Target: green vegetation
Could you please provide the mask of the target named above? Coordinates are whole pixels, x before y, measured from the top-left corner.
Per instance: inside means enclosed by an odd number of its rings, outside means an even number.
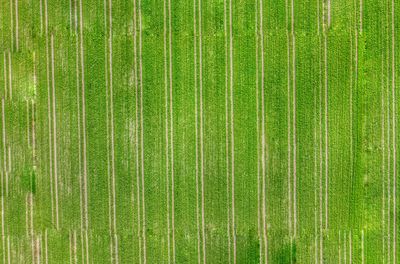
[[[299,263],[399,263],[398,161],[400,78],[400,17],[396,1],[350,0],[269,0],[120,1],[104,0],[0,0],[0,75],[1,119],[0,125],[1,213],[0,262],[7,263]]]

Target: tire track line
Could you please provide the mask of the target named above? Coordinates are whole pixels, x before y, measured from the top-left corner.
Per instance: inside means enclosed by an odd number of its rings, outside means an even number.
[[[116,205],[115,198],[116,200],[115,187],[115,161],[114,138],[114,114],[113,91],[113,80],[112,57],[113,59],[112,51],[113,53],[112,46],[112,2],[113,1],[109,0],[109,86],[110,92],[109,90],[110,102],[110,111],[111,123],[110,121],[111,129],[111,155],[112,177],[112,188],[113,210],[113,228],[115,233],[117,232],[116,219]]]
[[[1,210],[2,208],[1,215],[1,223],[2,227],[1,231],[2,235],[2,243],[3,259],[3,263],[5,263],[6,255],[5,250],[5,218],[4,191],[4,183],[5,179],[3,178],[7,175],[6,156],[5,145],[6,140],[5,125],[5,100],[6,99],[2,98],[2,127],[3,149],[4,151],[3,156],[4,162],[3,166],[4,166],[3,170],[1,174]]]
[[[73,251],[72,247],[73,249],[72,243],[73,245],[72,239],[73,241],[73,232],[72,234],[71,230],[69,230],[69,263],[71,264],[73,263],[72,258],[73,260]]]
[[[343,263],[342,262],[342,255],[341,242],[342,244],[341,239],[341,233],[339,229],[339,247],[338,252],[339,264]]]
[[[267,228],[266,203],[266,163],[265,165],[266,157],[265,126],[266,125],[265,118],[265,97],[264,99],[265,91],[265,75],[264,71],[265,67],[264,62],[264,42],[263,19],[263,0],[260,0],[260,6],[259,10],[260,20],[259,24],[260,28],[260,40],[261,38],[260,44],[261,54],[260,58],[261,62],[261,138],[261,156],[262,178],[262,215],[263,233],[264,259],[265,263],[268,263],[268,251]]]
[[[84,59],[83,36],[83,15],[82,0],[79,0],[79,9],[80,31],[80,52],[81,74],[81,90],[82,112],[82,119],[83,141],[83,180],[83,184],[84,206],[84,220],[85,224],[84,229],[85,230],[89,229],[88,208],[87,181],[87,148],[86,146],[87,142],[86,136],[87,138],[86,125],[86,119],[85,86],[85,80]],[[86,257],[89,259],[89,256]]]
[[[81,259],[83,264],[85,263],[85,252],[86,254],[85,250],[84,235],[85,234],[83,229],[80,230],[81,236],[80,234],[81,246]]]
[[[9,175],[11,174],[12,168],[11,152],[11,146],[8,146],[8,167]],[[7,183],[7,188],[8,186],[8,181]]]
[[[4,65],[3,63],[4,69],[3,67],[4,71],[4,98],[7,99],[8,95],[8,91],[7,74],[7,62],[6,51],[4,51],[3,53]]]
[[[69,19],[70,33],[72,33],[72,24],[73,26],[72,17],[72,0],[69,0]]]
[[[37,79],[36,60],[36,54],[37,53],[33,52],[33,79],[34,93],[34,97],[31,101],[31,110],[32,108],[31,115],[31,122],[30,126],[32,127],[32,136],[31,140],[32,148],[32,159],[34,167],[35,170],[36,168],[36,140],[35,121],[35,105],[37,90]]]
[[[110,97],[109,92],[109,80],[108,82],[109,74],[108,68],[107,66],[109,58],[108,37],[109,39],[108,33],[107,24],[107,0],[104,0],[104,28],[106,33],[105,36],[105,48],[104,46],[105,54],[105,58],[104,56],[105,61],[104,65],[105,67],[106,101],[106,116],[107,138],[107,180],[108,202],[108,206],[109,230],[109,234],[110,242],[109,240],[110,256],[110,262],[113,263],[114,254],[113,253],[114,249],[113,248],[113,222],[112,218],[113,214],[112,211],[111,182],[111,178],[110,153],[110,124],[109,126],[110,121],[109,98]]]
[[[20,50],[19,49],[19,21],[18,14],[19,16],[18,4],[18,0],[15,0],[15,31],[16,37],[15,35],[16,41],[16,51]]]
[[[1,214],[2,230],[1,228],[2,236],[2,249],[3,259],[3,263],[5,263],[6,256],[5,249],[5,221],[4,217],[5,213],[4,199],[3,182],[4,182],[3,177],[3,173],[1,173],[2,188],[1,191],[2,196],[1,197],[1,204],[2,210]]]
[[[31,252],[32,264],[36,264],[36,240],[34,235],[32,235],[31,238]]]
[[[362,34],[363,30],[363,0],[360,0],[359,7],[360,5],[360,11],[359,9],[360,13],[360,34]]]
[[[1,230],[2,240],[2,249],[3,259],[3,263],[5,263],[6,256],[5,249],[5,215],[4,196],[4,176],[2,171],[1,173],[1,212],[1,226],[2,226]]]
[[[291,156],[292,158],[291,145],[291,110],[290,103],[291,95],[290,97],[291,91],[291,83],[290,78],[291,80],[290,67],[290,38],[289,31],[286,26],[287,43],[287,113],[288,111],[287,117],[288,121],[287,126],[288,126],[287,137],[288,148],[287,150],[288,154],[287,158],[288,170],[287,178],[288,184],[288,227],[289,231],[290,245],[292,245],[292,189],[291,182],[292,168],[291,170],[292,163]],[[286,16],[286,24],[287,26],[289,22],[288,13],[288,0],[285,0]]]
[[[319,263],[318,262],[318,217],[317,213],[318,209],[318,204],[317,200],[318,196],[317,188],[318,176],[318,167],[317,156],[318,150],[317,125],[317,111],[318,113],[317,106],[317,87],[314,87],[313,95],[314,95],[314,129],[313,147],[314,151],[314,228],[315,258],[315,264]],[[340,240],[339,242],[339,257],[340,255]],[[339,241],[340,239],[340,229],[339,231]],[[340,260],[339,263],[341,263]]]
[[[79,39],[78,24],[78,9],[77,4],[78,0],[73,0],[74,2],[74,24],[76,36],[76,39]],[[79,80],[78,78],[77,80]],[[71,26],[72,28],[72,25]]]
[[[119,259],[118,244],[118,236],[116,232],[114,235],[115,251],[116,259],[116,263],[118,264],[119,263]]]
[[[30,232],[31,240],[32,246],[31,244],[32,250],[32,263],[34,264],[35,262],[35,244],[34,225],[33,219],[34,209],[33,200],[33,196],[32,192],[29,192],[28,195],[28,204],[30,208],[29,207],[30,225]]]
[[[228,38],[227,33],[228,35],[227,22],[227,1],[225,0],[224,3],[224,31],[225,53],[225,118],[225,127],[226,159],[226,182],[227,204],[227,224],[228,250],[229,264],[232,260],[231,237],[231,219],[230,190],[229,185],[230,187],[229,151],[229,134],[228,136],[229,128],[229,111],[228,88],[230,83],[229,76],[229,72],[228,67],[229,69],[230,60],[228,63]]]
[[[257,213],[258,233],[259,249],[259,253],[260,263],[263,263],[263,239],[261,233],[263,233],[261,223],[262,219],[261,212],[261,180],[260,176],[261,172],[260,163],[260,130],[259,125],[260,121],[259,114],[259,78],[259,59],[258,61],[259,53],[259,33],[258,10],[258,0],[255,0],[255,38],[256,48],[255,52],[256,70],[256,76],[255,80],[256,86],[256,121],[257,127],[256,131],[257,137]],[[226,7],[224,4],[224,27],[226,33]],[[228,237],[230,233],[229,228],[229,209],[228,212]],[[227,169],[227,184],[229,177],[229,172]],[[228,169],[229,162],[227,157],[226,165]],[[228,146],[228,138],[226,135],[226,146]],[[225,51],[225,57],[227,58],[227,51]],[[228,86],[226,76],[226,87]],[[226,123],[226,132],[228,129]],[[228,149],[226,149],[226,153],[228,153]],[[229,242],[229,249],[230,247],[230,240]],[[227,60],[225,62],[227,66],[227,64]],[[229,259],[230,261],[230,254]],[[226,70],[227,73],[227,67]],[[227,186],[228,189],[228,183]]]
[[[140,85],[140,102],[141,136],[141,179],[142,187],[141,185],[142,191],[142,209],[143,227],[142,231],[143,235],[143,256],[144,264],[148,263],[147,262],[146,251],[146,222],[145,199],[145,184],[144,180],[145,176],[144,165],[144,141],[143,112],[143,78],[142,73],[143,75],[142,58],[142,19],[141,0],[139,0],[138,8],[139,16],[139,63]]]
[[[52,138],[51,109],[50,74],[50,68],[49,63],[50,57],[49,53],[48,26],[48,11],[47,0],[44,0],[44,6],[45,26],[46,60],[46,70],[47,92],[47,107],[48,117],[47,115],[48,121],[48,128],[49,160],[49,166],[50,186],[51,208],[51,212],[52,224],[54,224],[54,206],[55,208],[54,202],[53,179],[53,157]]]
[[[386,207],[385,177],[386,173],[385,168],[385,155],[386,149],[385,126],[385,115],[384,90],[385,90],[384,85],[384,73],[383,75],[384,67],[384,60],[383,51],[382,54],[382,61],[381,70],[382,68],[381,77],[381,140],[382,156],[381,160],[382,166],[381,170],[382,176],[382,251],[384,255],[383,256],[383,263],[386,263],[386,255],[385,257],[386,249],[386,245],[385,247],[386,242],[385,233],[386,229],[385,220],[386,215],[385,211]]]
[[[54,167],[55,193],[55,206],[56,228],[58,231],[59,227],[59,207],[58,186],[58,175],[57,152],[57,128],[56,105],[55,82],[55,78],[54,74],[55,70],[54,61],[55,61],[54,56],[54,36],[52,33],[51,38],[51,64],[52,86],[52,97],[53,127],[53,151]]]
[[[40,35],[44,34],[43,33],[43,5],[42,1],[44,0],[39,0],[39,5],[40,21]]]
[[[32,148],[32,154],[34,169],[36,168],[36,138],[35,121],[36,120],[35,113],[35,104],[33,99],[31,102],[31,110],[32,108],[31,114],[31,118],[32,136],[31,140]]]
[[[45,242],[44,248],[45,252],[45,264],[48,264],[48,238],[47,227],[45,230],[44,241],[45,239],[44,243]]]
[[[353,66],[353,62],[354,58],[357,62],[358,61],[357,56],[358,58],[358,41],[357,32],[356,21],[354,21],[355,49],[355,55],[353,55],[353,30],[350,30],[350,81],[349,102],[350,130],[350,179],[353,179],[354,175],[354,154],[353,131],[353,92],[354,88],[357,88],[357,82],[358,74],[357,76],[358,67],[358,63],[355,63],[355,80],[353,80],[353,75],[354,71]]]
[[[328,200],[329,174],[328,176],[329,169],[329,165],[328,144],[329,146],[328,137],[328,82],[328,72],[327,49],[327,25],[324,24],[324,34],[323,32],[324,38],[324,81],[325,90],[324,95],[324,103],[325,111],[324,115],[325,125],[325,177],[325,229],[328,230]],[[328,26],[329,28],[330,14],[330,0],[328,3]]]
[[[391,11],[392,19],[392,23],[391,27],[392,31],[392,79],[392,107],[393,111],[392,118],[393,153],[393,263],[397,263],[397,221],[397,207],[396,203],[397,197],[396,193],[397,185],[397,159],[396,124],[395,118],[397,117],[396,109],[397,105],[396,104],[395,81],[395,33],[395,2],[396,1],[392,0]]]
[[[198,141],[199,136],[198,113],[198,87],[197,83],[198,79],[197,67],[197,31],[196,0],[193,0],[193,14],[194,20],[193,18],[194,44],[194,79],[195,101],[195,136],[196,140],[195,147],[195,160],[196,158],[195,167],[196,189],[196,213],[197,235],[197,250],[198,264],[202,263],[201,262],[201,254],[202,254],[201,250],[203,241],[200,234],[200,222],[199,218],[200,213],[199,198],[200,194],[199,187],[199,149],[198,145],[199,145]],[[204,212],[202,210],[201,214]],[[228,225],[229,227],[229,222]]]
[[[350,84],[349,99],[350,131],[350,178],[353,179],[354,175],[354,153],[353,130],[353,91],[355,87],[357,90],[358,82],[358,38],[357,19],[355,13],[354,18],[354,30],[351,30],[350,31]],[[354,31],[355,44],[355,53],[353,56],[353,31]],[[349,260],[351,264],[352,259],[351,251],[350,249]],[[356,2],[354,2],[354,8],[356,11]],[[355,60],[354,70],[353,68],[353,60]],[[355,77],[353,81],[353,72],[355,72]],[[351,248],[351,241],[349,241],[349,245]],[[346,240],[346,236],[344,239]],[[350,235],[351,237],[351,230]],[[353,22],[353,16],[352,19]],[[347,257],[346,260],[347,262]]]
[[[171,4],[171,0],[168,0],[169,4],[168,12],[169,14],[169,66],[170,94],[170,126],[171,132],[170,136],[171,148],[171,183],[172,201],[171,199],[172,215],[171,217],[172,221],[172,244],[173,264],[176,260],[175,243],[175,186],[174,163],[174,140],[173,117],[173,84],[172,79],[173,81],[172,54],[172,25]]]
[[[75,40],[76,56],[75,58],[76,62],[75,69],[76,67],[76,81],[77,113],[77,120],[78,142],[78,162],[79,184],[80,205],[81,231],[86,227],[84,219],[85,219],[85,204],[83,190],[84,184],[83,186],[82,163],[82,153],[81,130],[81,116],[80,103],[81,105],[80,98],[80,76],[79,63],[80,59],[79,48],[79,36],[78,27],[76,23],[75,32],[76,36]],[[75,22],[77,23],[78,18],[77,17],[78,10],[77,7],[77,2],[78,1],[74,0],[74,10]]]
[[[3,164],[4,168],[3,168],[5,176],[5,195],[7,198],[8,194],[8,171],[7,166],[8,168],[7,159],[7,142],[6,123],[5,104],[5,100],[6,99],[2,98],[2,127],[3,151]]]
[[[77,254],[77,237],[76,230],[74,230],[73,233],[73,259],[75,264],[78,263]]]
[[[344,235],[343,241],[344,243],[344,256],[343,254],[344,258],[344,264],[347,264],[347,235],[345,230]]]
[[[297,230],[297,163],[297,148],[296,123],[296,55],[295,51],[296,47],[295,39],[294,22],[294,2],[295,1],[291,0],[291,26],[292,48],[292,93],[293,93],[292,97],[293,119],[293,125],[292,123],[293,129],[293,214],[294,218],[293,229],[294,229],[293,236],[296,240]]]
[[[11,0],[9,1],[10,5],[10,23],[11,39],[11,51],[15,50],[14,49],[14,23],[13,6],[13,0]]]
[[[8,99],[12,100],[13,91],[12,80],[13,76],[12,71],[12,60],[11,53],[12,52],[8,51],[8,63],[9,69],[8,74],[9,72],[9,83],[8,81],[9,87],[9,96],[10,98]]]
[[[322,130],[322,91],[323,87],[322,80],[323,79],[322,74],[322,38],[320,33],[319,38],[319,119],[319,176],[319,224],[319,233],[320,263],[323,263],[324,254],[323,256],[324,251],[323,244],[323,144],[322,139],[323,135]],[[324,4],[322,4],[322,10],[324,10]],[[322,17],[324,19],[324,11]]]
[[[41,235],[38,235],[37,239],[36,240],[36,263],[39,264],[41,263]]]
[[[331,0],[327,0],[327,25],[329,29],[331,22]]]
[[[110,256],[110,263],[114,263],[113,258],[114,260],[114,246],[113,248],[114,241],[112,232],[110,230],[109,238],[110,238],[109,242]]]
[[[32,235],[31,238],[31,256],[32,264],[36,264],[36,240],[34,235]]]
[[[28,214],[29,216],[28,203],[28,194],[26,194],[25,197],[25,223],[26,235],[25,233],[26,238],[29,238],[30,231],[29,227]]]
[[[168,103],[168,68],[167,63],[168,65],[167,58],[167,20],[166,1],[164,0],[163,10],[164,22],[164,30],[163,34],[164,40],[163,42],[164,46],[164,75],[165,97],[165,126],[166,154],[165,152],[166,158],[166,181],[167,189],[166,187],[167,195],[167,235],[168,257],[168,263],[170,263],[171,257],[171,231],[170,214],[171,216],[170,209],[170,195],[169,170],[169,133],[168,116],[169,112]]]
[[[168,244],[168,263],[170,263],[172,258],[172,262],[175,263],[175,253],[174,218],[174,179],[173,146],[173,133],[172,88],[172,44],[171,37],[172,39],[171,26],[171,4],[168,0],[168,12],[167,9],[167,1],[164,1],[164,69],[165,79],[164,77],[165,85],[165,109],[166,143],[166,174],[167,196],[167,206]],[[167,38],[168,40],[168,49],[167,46]],[[170,120],[167,120],[169,116]],[[169,155],[170,151],[172,155]],[[168,28],[168,34],[167,31],[167,26]]]
[[[115,178],[115,161],[114,124],[114,104],[113,99],[114,95],[113,90],[113,71],[112,64],[113,60],[112,37],[113,39],[112,24],[112,1],[110,0],[108,2],[109,27],[108,28],[109,32],[108,33],[108,61],[109,65],[108,69],[109,73],[108,86],[109,91],[107,101],[108,99],[110,104],[109,106],[110,120],[110,126],[111,162],[111,187],[112,209],[112,221],[111,240],[114,245],[114,257],[115,263],[119,264],[118,250],[117,246],[118,242],[117,231],[116,217],[117,219],[116,210],[116,201]]]
[[[10,235],[7,235],[7,254],[8,264],[11,264],[12,263],[11,256],[11,246],[10,239]]]
[[[139,99],[138,84],[138,69],[137,56],[138,58],[137,49],[137,17],[136,0],[133,0],[133,6],[134,12],[133,16],[134,36],[133,40],[134,46],[134,64],[135,70],[134,68],[135,76],[135,118],[136,126],[135,133],[136,163],[136,176],[137,198],[137,212],[138,228],[137,233],[138,231],[139,249],[139,263],[142,263],[142,247],[143,239],[141,233],[141,214],[140,183],[140,174],[139,167],[140,169],[139,160],[139,108],[138,103]]]
[[[84,222],[85,224],[84,229],[81,230],[82,252],[82,263],[86,257],[86,263],[90,263],[88,236],[87,230],[89,229],[88,208],[87,182],[87,151],[86,144],[87,140],[86,129],[86,119],[85,86],[84,56],[83,37],[83,13],[82,0],[79,0],[79,18],[80,30],[79,35],[80,53],[81,75],[81,90],[82,112],[82,118],[83,156],[83,173],[84,171],[83,180],[83,184],[84,212]],[[85,238],[85,243],[82,242]]]
[[[89,248],[88,235],[88,231],[86,228],[85,233],[85,245],[86,253],[85,251],[86,255],[86,263],[90,263],[89,258],[90,260],[89,255],[90,257],[89,252]]]
[[[391,127],[390,114],[391,113],[390,108],[390,60],[389,62],[390,54],[390,40],[387,41],[386,54],[387,58],[386,59],[387,78],[386,83],[387,88],[386,89],[386,98],[387,102],[386,106],[387,116],[387,158],[387,217],[387,262],[390,263],[391,261],[391,229],[391,185],[391,147],[390,149],[391,143],[391,138],[390,131]],[[389,40],[390,35],[389,28],[390,28],[389,23],[389,4],[387,7],[386,33]]]
[[[206,248],[205,225],[205,211],[204,206],[205,208],[204,187],[204,152],[203,129],[203,93],[202,64],[202,12],[201,8],[202,0],[198,0],[198,5],[199,27],[199,89],[200,95],[199,93],[200,99],[200,157],[201,173],[200,171],[201,177],[201,208],[202,228],[202,232],[203,254],[203,263],[206,264]]]
[[[353,244],[352,241],[352,233],[350,230],[349,235],[349,264],[352,264],[353,260],[352,249],[353,246],[351,245]]]
[[[232,227],[233,249],[233,260],[234,264],[236,264],[236,236],[235,213],[235,159],[234,150],[235,146],[234,141],[234,97],[233,99],[234,94],[233,89],[234,91],[233,62],[234,64],[233,57],[233,50],[232,15],[232,0],[229,0],[229,30],[230,34],[229,39],[230,45],[229,43],[230,67],[230,109],[231,121],[230,125],[231,133],[231,202],[232,212],[231,210],[232,216]]]

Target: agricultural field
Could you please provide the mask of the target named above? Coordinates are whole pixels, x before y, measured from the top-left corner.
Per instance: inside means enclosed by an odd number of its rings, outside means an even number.
[[[0,84],[1,114],[0,123],[1,263],[94,263],[170,264],[174,263],[229,264],[266,263],[270,264],[319,263],[400,263],[399,246],[399,188],[400,24],[400,2],[395,0],[194,0],[0,0]]]

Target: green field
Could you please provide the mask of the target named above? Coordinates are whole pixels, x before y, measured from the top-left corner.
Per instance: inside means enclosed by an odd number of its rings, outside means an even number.
[[[396,0],[162,0],[0,0],[0,81],[1,115],[0,121],[1,219],[0,263],[138,263],[142,264],[175,263],[277,264],[310,263],[399,263],[399,176],[400,34],[400,2]]]

